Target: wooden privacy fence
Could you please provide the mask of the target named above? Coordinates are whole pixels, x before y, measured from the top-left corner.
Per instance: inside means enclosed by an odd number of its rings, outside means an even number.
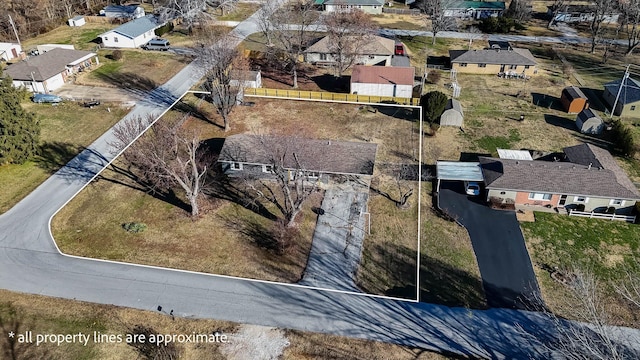
[[[247,88],[244,93],[245,96],[296,99],[305,100],[320,100],[342,102],[367,103],[373,104],[382,103],[393,103],[403,105],[419,106],[420,102],[419,98],[388,97],[382,96],[374,96],[351,94],[311,91],[259,88]]]
[[[601,213],[589,212],[577,211],[572,209],[568,212],[570,216],[575,216],[592,218],[603,219],[620,221],[624,221],[628,222],[633,223],[635,222],[636,216],[631,216],[612,214]]]

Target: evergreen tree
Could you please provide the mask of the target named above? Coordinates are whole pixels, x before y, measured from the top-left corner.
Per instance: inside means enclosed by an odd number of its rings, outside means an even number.
[[[448,99],[447,95],[439,91],[432,91],[427,93],[421,97],[421,105],[423,109],[423,113],[424,119],[431,123],[435,123],[442,114],[444,112]]]
[[[23,90],[14,88],[11,78],[5,77],[0,80],[0,165],[11,163],[15,163],[19,164],[23,163],[36,154],[39,142],[40,128],[39,123],[32,114],[25,112],[19,101],[23,98]]]

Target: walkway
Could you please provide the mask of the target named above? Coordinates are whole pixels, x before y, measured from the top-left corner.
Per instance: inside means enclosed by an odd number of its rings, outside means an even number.
[[[365,235],[365,214],[368,198],[368,187],[348,184],[335,184],[326,190],[317,224],[314,232],[312,246],[303,278],[298,284],[322,288],[349,291],[360,291],[355,284],[356,274],[361,258],[363,242]]]

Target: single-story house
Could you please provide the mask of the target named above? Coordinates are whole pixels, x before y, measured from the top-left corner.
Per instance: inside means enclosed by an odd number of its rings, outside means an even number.
[[[22,57],[22,49],[20,44],[15,43],[11,43],[1,42],[0,45],[0,60],[9,61]]]
[[[38,93],[47,93],[57,89],[62,86],[70,75],[83,71],[91,66],[99,64],[98,55],[92,52],[57,48],[37,56],[33,56],[26,60],[10,65],[4,71],[4,75],[12,77],[14,86],[19,87],[23,86],[30,91]]]
[[[148,15],[131,21],[99,35],[102,41],[103,46],[107,47],[126,48],[135,48],[140,47],[156,37],[154,30],[163,25],[162,23],[158,22],[157,18],[152,15]]]
[[[355,60],[354,64],[375,65],[380,65],[389,66],[395,52],[395,40],[386,38],[380,36],[370,35],[370,39],[364,47],[360,50],[361,56]],[[306,49],[304,55],[306,62],[321,65],[330,65],[334,63],[335,59],[335,54],[331,47],[331,40],[328,35],[321,39]]]
[[[461,105],[459,101],[455,99],[449,99],[445,108],[445,109],[440,118],[440,126],[448,126],[463,127],[463,110]]]
[[[350,94],[377,96],[382,96],[411,98],[413,94],[415,71],[415,67],[393,67],[375,66],[355,65],[352,71],[350,86]]]
[[[449,50],[452,71],[453,70],[462,73],[485,74],[504,74],[512,76],[530,76],[537,73],[536,66],[537,62],[535,58],[528,49],[518,48],[513,48],[510,50],[490,49],[478,50]]]
[[[68,25],[72,27],[79,27],[85,25],[86,23],[85,17],[83,16],[78,15],[70,19],[68,19]]]
[[[239,71],[235,70],[231,72],[230,86],[239,86],[241,83],[244,88],[258,88],[262,87],[261,74],[261,70],[255,71]]]
[[[612,107],[616,104],[614,114],[619,116],[628,117],[640,118],[640,81],[627,76],[621,90],[622,79],[620,79],[604,84],[605,91],[603,96],[606,102]],[[617,103],[616,103],[616,97],[618,98]]]
[[[448,1],[443,3],[444,7],[444,16],[465,19],[482,19],[490,17],[500,17],[505,10],[505,2],[501,1],[469,1],[459,0],[457,1]]]
[[[512,50],[513,48],[509,42],[508,41],[498,40],[488,40],[488,45],[490,46],[486,49],[503,50]]]
[[[364,142],[351,142],[270,135],[261,135],[239,134],[226,137],[218,159],[223,171],[230,177],[245,176],[261,178],[268,178],[273,177],[272,168],[276,164],[274,159],[278,159],[277,165],[281,166],[289,172],[290,179],[297,172],[304,171],[306,176],[310,179],[322,183],[328,183],[333,177],[346,175],[355,176],[363,180],[369,180],[373,174],[377,144]]]
[[[70,44],[42,44],[36,46],[38,55],[43,54],[54,49],[59,48],[70,50],[75,50],[75,49],[74,45]]]
[[[135,5],[126,6],[124,5],[109,5],[100,11],[100,15],[108,18],[127,19],[137,19],[145,16],[145,11],[141,6]]]
[[[575,114],[579,113],[585,109],[589,108],[588,98],[585,95],[578,87],[574,86],[568,86],[562,90],[560,100],[566,112],[570,114]]]
[[[576,125],[580,132],[586,134],[601,134],[604,129],[605,124],[601,118],[590,109],[585,109],[579,113],[576,118]]]
[[[369,14],[382,14],[382,9],[384,5],[385,1],[383,0],[315,0],[315,5],[322,7],[323,11],[332,12],[337,11],[346,12],[357,9]]]
[[[583,144],[564,148],[566,161],[554,162],[535,160],[523,160],[480,157],[479,160],[483,175],[488,201],[494,203],[513,204],[517,207],[522,206],[541,209],[574,209],[583,204],[585,211],[603,211],[612,206],[617,214],[629,214],[633,209],[636,202],[640,200],[640,194],[631,181],[608,151],[589,144]]]
[[[579,5],[571,4],[564,6],[564,9],[560,10],[555,16],[554,21],[557,22],[571,23],[586,22],[592,22],[595,16],[595,12],[594,5]],[[603,23],[617,23],[620,15],[618,11],[615,10],[603,15]],[[548,15],[550,19],[555,10],[554,6],[548,6],[547,16]]]

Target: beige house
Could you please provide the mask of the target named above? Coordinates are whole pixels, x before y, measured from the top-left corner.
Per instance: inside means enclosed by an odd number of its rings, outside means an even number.
[[[373,35],[371,35],[366,45],[359,50],[360,55],[354,62],[354,64],[365,65],[375,65],[390,66],[395,49],[395,40]],[[331,42],[330,37],[326,36],[306,49],[304,55],[305,61],[309,63],[320,65],[330,65],[334,64],[336,57],[335,50],[331,50]]]
[[[359,10],[365,13],[372,14],[382,14],[382,9],[385,3],[385,0],[316,0],[315,4],[322,7],[323,10],[327,12],[348,12],[354,10]]]
[[[622,79],[615,80],[604,85],[605,90],[604,91],[603,97],[610,107],[616,106],[614,114],[620,116],[625,117],[640,118],[640,81],[627,76],[621,89]]]
[[[528,49],[518,48],[512,48],[507,50],[495,49],[473,50],[449,50],[450,55],[451,69],[461,73],[484,74],[492,74],[490,75],[502,74],[505,76],[531,76],[537,74],[536,60]]]

